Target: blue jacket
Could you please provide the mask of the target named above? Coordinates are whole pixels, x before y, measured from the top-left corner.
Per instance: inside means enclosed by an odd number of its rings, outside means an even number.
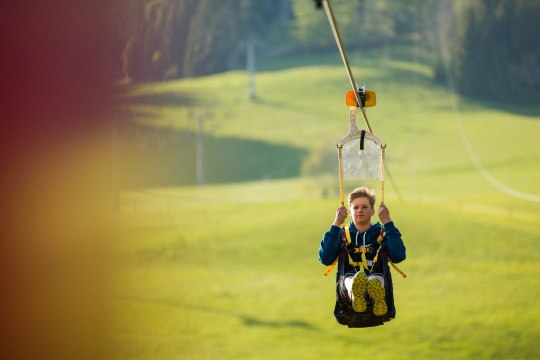
[[[319,249],[319,261],[323,264],[327,266],[331,265],[337,258],[340,250],[345,246],[342,240],[342,233],[344,229],[331,224],[330,229],[325,233],[321,242]],[[402,261],[406,258],[406,250],[399,231],[395,226],[393,222],[388,222],[384,227],[385,233],[385,237],[383,241],[383,250],[387,251],[389,259],[394,263],[398,263]],[[378,221],[370,227],[366,232],[366,245],[376,244],[381,230],[381,225]],[[350,229],[351,241],[354,243],[358,232],[352,221],[349,223]],[[358,235],[358,245],[362,244],[364,232]],[[341,269],[341,260],[340,258],[339,269]]]

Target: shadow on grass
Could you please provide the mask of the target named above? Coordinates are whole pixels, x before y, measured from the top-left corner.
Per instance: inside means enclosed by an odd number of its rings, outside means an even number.
[[[133,105],[142,105],[165,106],[170,106],[168,107],[176,106],[180,107],[193,106],[198,103],[198,99],[190,94],[185,92],[181,92],[176,90],[173,92],[167,92],[151,93],[139,95],[133,95],[128,98],[126,102]]]
[[[118,184],[122,189],[137,189],[150,187],[194,185],[201,181],[205,184],[212,184],[295,177],[299,175],[302,162],[307,155],[307,150],[284,144],[273,144],[255,140],[226,137],[215,137],[207,133],[203,140],[195,133],[175,130],[168,128],[160,128],[127,122],[118,126],[118,144],[116,150]]]
[[[254,317],[246,315],[237,315],[243,322],[247,326],[254,326],[275,328],[292,327],[298,328],[302,328],[308,330],[318,330],[315,326],[304,321],[293,320],[275,321],[264,320],[258,319]]]
[[[387,59],[410,62],[417,62],[426,65],[432,64],[432,52],[420,41],[409,41],[397,40],[391,42],[357,46],[347,48],[348,58],[352,67],[361,66],[375,67],[382,60]],[[286,53],[277,55],[269,55],[261,59],[258,65],[258,71],[279,71],[292,68],[311,66],[343,66],[342,60],[338,49],[332,46],[330,49],[319,49],[305,50],[304,53],[297,53],[291,56]]]
[[[260,318],[247,314],[236,311],[229,311],[202,305],[196,305],[183,303],[179,301],[167,299],[157,299],[138,297],[115,297],[114,300],[137,302],[154,305],[167,306],[189,310],[202,312],[219,316],[224,316],[236,318],[242,321],[244,325],[254,327],[281,328],[300,328],[312,331],[319,329],[315,326],[305,321],[299,320],[268,320]]]
[[[498,101],[495,99],[483,99],[480,97],[475,97],[468,95],[460,94],[457,90],[454,94],[459,98],[458,108],[458,112],[467,113],[483,112],[487,109],[490,109],[514,115],[519,115],[537,119],[540,118],[540,107],[537,103],[531,104],[523,104],[512,102],[511,97],[506,101]],[[430,85],[443,91],[450,91],[447,84],[444,80],[433,80]]]
[[[537,119],[540,118],[540,107],[536,104],[531,105],[527,104],[519,105],[521,104],[515,104],[508,102],[499,102],[480,99],[475,99],[468,97],[461,96],[467,101],[460,105],[460,111],[466,112],[470,112],[483,111],[487,108],[511,114],[524,116]]]

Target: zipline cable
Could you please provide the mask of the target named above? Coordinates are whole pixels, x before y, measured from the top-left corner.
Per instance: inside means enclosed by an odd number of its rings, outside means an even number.
[[[330,4],[330,0],[317,0],[316,3],[317,7],[320,7],[322,1],[322,3],[338,48],[350,82],[352,88],[355,95],[356,101],[360,108],[366,125],[370,133],[374,134],[367,117],[365,109],[362,105],[362,103],[358,93],[358,88],[354,79],[349,63],[346,53],[344,49],[340,33],[335,21],[334,13]],[[386,173],[398,196],[402,200],[403,200],[385,161],[384,166]]]
[[[350,82],[352,88],[355,95],[356,101],[362,113],[365,122],[370,133],[374,134],[367,118],[367,115],[363,106],[360,98],[358,92],[358,88],[354,79],[349,63],[346,53],[342,44],[341,36],[336,24],[332,8],[330,4],[329,0],[322,0],[322,3],[325,10],[326,15],[330,24],[331,29],[335,39]]]

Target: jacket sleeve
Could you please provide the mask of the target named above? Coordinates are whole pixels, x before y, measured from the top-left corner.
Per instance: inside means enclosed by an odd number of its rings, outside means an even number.
[[[395,227],[394,222],[390,222],[384,225],[385,233],[384,245],[388,252],[389,259],[393,262],[398,263],[406,259],[406,249],[403,242],[400,231]]]
[[[338,256],[339,251],[342,245],[341,236],[341,229],[335,225],[331,225],[330,229],[325,233],[322,240],[320,244],[318,258],[321,263],[327,266],[331,265],[336,259]]]

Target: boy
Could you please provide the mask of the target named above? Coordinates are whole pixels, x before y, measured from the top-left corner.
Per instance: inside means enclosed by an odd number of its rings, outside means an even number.
[[[404,260],[406,256],[405,248],[399,231],[391,220],[388,208],[382,202],[378,209],[379,222],[371,225],[371,218],[375,213],[374,207],[376,198],[374,191],[366,187],[360,187],[353,190],[348,196],[349,209],[352,219],[348,227],[348,235],[346,228],[340,228],[347,217],[347,209],[343,204],[337,209],[334,221],[330,228],[324,235],[319,248],[319,261],[323,264],[328,266],[332,264],[338,259],[338,267],[337,290],[340,300],[351,304],[354,311],[360,313],[367,311],[366,292],[371,297],[373,304],[373,313],[377,316],[384,316],[388,311],[385,299],[385,281],[382,272],[381,261],[377,261],[378,255],[381,250],[387,253],[389,259],[394,263],[398,263]],[[384,238],[380,239],[380,237],[384,227]]]

